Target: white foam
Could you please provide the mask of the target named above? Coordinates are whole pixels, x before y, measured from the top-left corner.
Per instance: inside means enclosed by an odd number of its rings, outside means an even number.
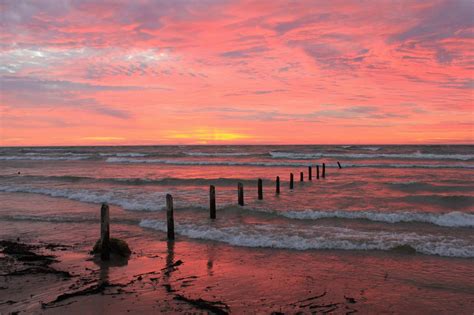
[[[0,156],[0,160],[39,160],[50,161],[71,160],[69,161],[83,160],[87,159],[91,156],[41,156],[29,155],[26,155],[22,156]]]
[[[175,231],[179,234],[194,239],[212,240],[226,243],[237,246],[254,247],[263,247],[301,250],[324,249],[359,250],[389,250],[395,247],[405,245],[410,246],[420,253],[452,257],[474,257],[474,244],[466,240],[451,237],[426,234],[424,235],[412,232],[396,233],[381,231],[365,231],[336,227],[318,226],[318,228],[296,226],[287,224],[280,226],[265,224],[250,224],[228,227],[218,227],[209,223],[200,224],[184,222],[176,222]],[[162,221],[149,219],[140,221],[140,226],[166,232],[166,223]]]
[[[288,159],[315,159],[325,157],[347,158],[356,159],[372,159],[377,158],[400,159],[417,159],[440,160],[461,160],[465,161],[474,159],[474,155],[468,154],[439,154],[423,153],[417,152],[404,154],[386,153],[370,153],[372,154],[364,153],[324,153],[320,152],[310,153],[278,152],[272,151],[270,154],[273,158]]]
[[[474,228],[474,214],[455,211],[452,212],[439,214],[435,213],[411,212],[386,212],[364,211],[347,211],[343,210],[327,211],[304,210],[300,211],[295,211],[279,212],[276,214],[286,217],[296,219],[313,219],[313,220],[325,218],[361,219],[373,221],[390,223],[409,222],[415,222],[428,223],[440,226],[449,227],[465,227]]]
[[[217,153],[199,152],[182,152],[186,155],[190,156],[207,157],[223,157],[230,156],[228,157],[237,156],[247,156],[254,155],[254,153],[235,152],[231,153]]]
[[[215,165],[238,166],[307,166],[307,164],[290,162],[250,162],[228,161],[204,161],[182,160],[176,160],[154,159],[137,159],[119,158],[111,157],[106,159],[106,162],[111,163],[146,163],[159,164],[182,165]]]
[[[211,165],[234,166],[253,166],[276,167],[307,167],[309,163],[297,162],[272,162],[230,161],[204,161],[182,160],[151,159],[122,158],[115,157],[108,157],[105,162],[112,163],[135,163],[139,164],[141,163],[177,165]],[[474,168],[474,164],[450,164],[452,165],[444,164],[399,164],[395,163],[379,164],[355,164],[343,163],[343,167],[362,167],[385,168]],[[337,167],[336,165],[326,164],[326,167]]]
[[[104,157],[107,156],[125,157],[144,157],[148,155],[143,153],[142,153],[124,152],[122,153],[99,153],[99,155]]]
[[[32,193],[45,195],[53,197],[65,198],[83,202],[100,204],[105,202],[119,206],[127,210],[132,210],[155,211],[164,209],[165,199],[165,193],[161,192],[141,193],[131,193],[126,189],[103,190],[73,189],[49,188],[44,188],[25,186],[0,186],[0,191],[5,192],[11,192]]]

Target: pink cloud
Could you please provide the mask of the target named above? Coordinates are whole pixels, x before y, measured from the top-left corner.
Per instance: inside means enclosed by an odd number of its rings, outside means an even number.
[[[221,130],[227,137],[209,136],[217,142],[241,143],[347,143],[472,142],[473,69],[474,59],[472,49],[474,24],[470,16],[474,6],[471,1],[393,2],[299,1],[290,5],[285,1],[189,1],[2,1],[2,24],[0,66],[3,118],[1,140],[3,145],[24,144],[84,144],[89,139],[109,137],[115,143],[195,143],[197,138],[207,138],[201,130]],[[103,123],[107,125],[108,134],[104,136],[99,127]],[[62,136],[53,141],[52,134]],[[22,118],[26,109],[31,113]],[[239,138],[230,134],[246,135]],[[183,136],[170,138],[170,134]]]

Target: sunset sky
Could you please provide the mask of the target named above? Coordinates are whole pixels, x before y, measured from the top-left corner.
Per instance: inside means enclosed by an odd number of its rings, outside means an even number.
[[[126,1],[0,0],[1,20],[0,62],[1,90],[0,145],[111,145],[140,144],[318,144],[365,143],[473,143],[474,1],[211,1],[207,0],[185,1]]]

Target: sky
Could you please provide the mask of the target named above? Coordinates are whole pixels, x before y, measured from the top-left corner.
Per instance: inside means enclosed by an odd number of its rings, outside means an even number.
[[[474,143],[473,71],[474,67],[474,0],[433,1],[325,1],[318,1],[148,0],[125,1],[45,0],[32,1],[0,0],[0,146],[52,145],[257,144],[399,144]]]

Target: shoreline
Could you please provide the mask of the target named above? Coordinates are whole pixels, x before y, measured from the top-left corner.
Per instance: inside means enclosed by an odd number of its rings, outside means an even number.
[[[356,253],[336,251],[311,251],[296,253],[274,249],[242,249],[215,243],[189,242],[179,237],[176,242],[167,242],[164,238],[157,240],[152,245],[146,234],[143,240],[131,239],[132,256],[129,261],[112,261],[104,263],[90,255],[86,246],[42,242],[38,243],[26,242],[25,248],[49,261],[47,265],[56,272],[29,272],[6,276],[3,269],[0,278],[0,313],[40,313],[52,314],[69,312],[73,314],[130,313],[136,312],[153,313],[208,312],[212,314],[241,313],[246,311],[271,314],[304,312],[330,313],[381,312],[392,311],[396,313],[411,310],[433,313],[444,310],[437,309],[433,299],[443,287],[438,284],[422,285],[429,293],[416,297],[410,295],[420,290],[420,285],[412,286],[419,281],[409,276],[400,282],[403,272],[388,269],[389,264],[380,268],[380,264],[392,260],[398,264],[419,265],[418,260],[430,262],[441,259],[427,256],[396,253]],[[464,289],[445,287],[450,296],[458,296],[458,301],[446,302],[446,309],[467,315],[474,304],[465,297],[474,294],[474,287],[469,285]],[[31,267],[31,261],[21,262],[2,247],[1,261],[9,260],[10,272]],[[13,245],[25,244],[14,240]]]

